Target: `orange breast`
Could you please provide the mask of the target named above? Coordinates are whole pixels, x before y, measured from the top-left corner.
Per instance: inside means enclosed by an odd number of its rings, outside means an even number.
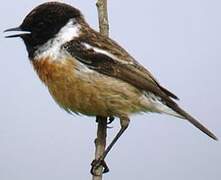
[[[51,59],[47,58],[46,59],[34,60],[33,65],[40,79],[45,83],[49,90],[49,91],[58,104],[65,109],[69,111],[78,112],[89,115],[96,115],[97,113],[102,114],[106,114],[105,103],[97,99],[99,92],[93,84],[88,78],[91,78],[86,76],[86,79],[82,79],[83,74],[81,74],[76,70],[77,68],[75,62],[75,60],[71,59],[67,59],[56,61]]]
[[[45,84],[48,87],[49,91],[58,104],[67,110],[71,108],[74,109],[71,104],[78,104],[76,101],[78,100],[73,95],[76,90],[75,85],[80,80],[76,78],[76,77],[74,73],[75,64],[73,60],[66,59],[57,61],[49,58],[44,58],[46,59],[40,59],[32,61],[32,63],[39,77]],[[75,98],[75,102],[72,102],[74,98]]]
[[[65,109],[70,111],[77,112],[88,115],[96,115],[107,116],[114,115],[127,114],[137,112],[145,108],[140,104],[140,101],[141,92],[134,87],[120,80],[97,73],[93,72],[80,71],[75,59],[65,59],[57,61],[47,58],[43,59],[37,60],[32,61],[34,68],[42,81],[46,84],[51,94],[59,105]]]
[[[32,62],[34,68],[39,76],[40,79],[48,86],[51,84],[49,83],[53,83],[59,80],[62,82],[63,79],[64,81],[64,77],[68,77],[68,76],[72,75],[74,66],[75,66],[74,61],[70,60],[54,61],[55,60],[48,58],[44,58],[46,59],[34,60]]]

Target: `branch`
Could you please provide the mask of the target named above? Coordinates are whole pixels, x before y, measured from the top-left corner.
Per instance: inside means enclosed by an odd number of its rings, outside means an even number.
[[[96,117],[96,121],[98,124],[97,133],[97,137],[95,140],[95,159],[96,159],[100,158],[103,154],[105,150],[106,146],[107,127],[107,117],[102,117],[98,116]],[[99,28],[102,35],[108,36],[109,34],[108,14],[107,11],[107,0],[97,0],[96,6],[97,6],[99,22]],[[102,166],[98,168],[95,173],[97,175],[92,177],[92,180],[102,180],[103,167]]]
[[[109,34],[109,26],[108,19],[107,4],[107,0],[97,0],[97,1],[96,5],[98,10],[99,24],[99,28],[102,35],[108,36]]]
[[[97,138],[95,140],[95,159],[99,159],[103,154],[105,150],[106,146],[107,127],[107,117],[102,117],[98,116],[97,115],[96,120],[98,124],[97,131]],[[101,165],[100,167],[96,169],[95,174],[97,175],[93,175],[93,176],[92,180],[102,180],[103,171],[103,167]]]

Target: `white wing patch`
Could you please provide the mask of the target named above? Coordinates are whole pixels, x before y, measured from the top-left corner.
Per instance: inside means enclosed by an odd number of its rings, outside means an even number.
[[[119,62],[123,64],[133,64],[133,62],[123,61],[125,60],[120,59],[114,55],[107,51],[96,47],[89,45],[91,44],[85,43],[81,43],[88,49],[93,49],[95,52],[103,54]]]
[[[65,51],[62,51],[61,53],[61,46],[67,42],[72,40],[75,38],[79,37],[80,31],[80,26],[79,24],[75,24],[75,19],[70,19],[66,25],[62,28],[60,30],[56,35],[55,37],[49,40],[43,45],[41,45],[35,53],[36,59],[40,59],[46,57],[51,57],[54,59],[60,59],[63,54],[64,56]]]

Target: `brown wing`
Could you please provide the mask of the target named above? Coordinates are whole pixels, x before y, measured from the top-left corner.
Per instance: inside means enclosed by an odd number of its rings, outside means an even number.
[[[86,65],[90,68],[100,73],[113,77],[120,79],[134,86],[143,91],[151,92],[160,98],[163,103],[179,114],[185,119],[186,119],[195,126],[212,138],[216,140],[216,136],[194,118],[187,113],[178,106],[170,97],[177,99],[175,95],[166,89],[159,85],[159,84],[154,78],[149,71],[139,64],[122,48],[116,43],[110,39],[102,36],[96,33],[89,37],[85,36],[83,38],[79,38],[65,44],[64,47],[71,55]]]
[[[152,86],[161,91],[170,97],[178,100],[178,97],[168,90],[160,85],[150,72],[141,65],[135,60],[121,47],[114,41],[109,38],[103,36],[96,32],[91,33],[85,33],[83,36],[68,43],[65,46],[69,53],[76,57],[83,62],[91,66],[91,68],[95,69],[100,72],[109,75],[114,76],[118,78],[126,81],[131,84],[140,89],[149,91],[149,87]],[[117,58],[110,57],[103,53],[98,53],[93,50],[93,48],[86,48],[83,43],[87,43],[92,47],[102,49],[102,51],[106,51]],[[118,58],[121,62],[117,61]],[[125,73],[125,77],[123,74],[120,73]]]

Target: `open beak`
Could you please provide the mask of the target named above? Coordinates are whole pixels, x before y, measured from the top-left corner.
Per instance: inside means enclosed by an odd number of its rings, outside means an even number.
[[[31,34],[31,32],[29,31],[25,31],[23,30],[19,27],[15,28],[11,28],[4,31],[4,33],[7,32],[18,31],[19,33],[12,35],[5,36],[5,38],[12,38],[17,37],[21,37],[22,35]]]

